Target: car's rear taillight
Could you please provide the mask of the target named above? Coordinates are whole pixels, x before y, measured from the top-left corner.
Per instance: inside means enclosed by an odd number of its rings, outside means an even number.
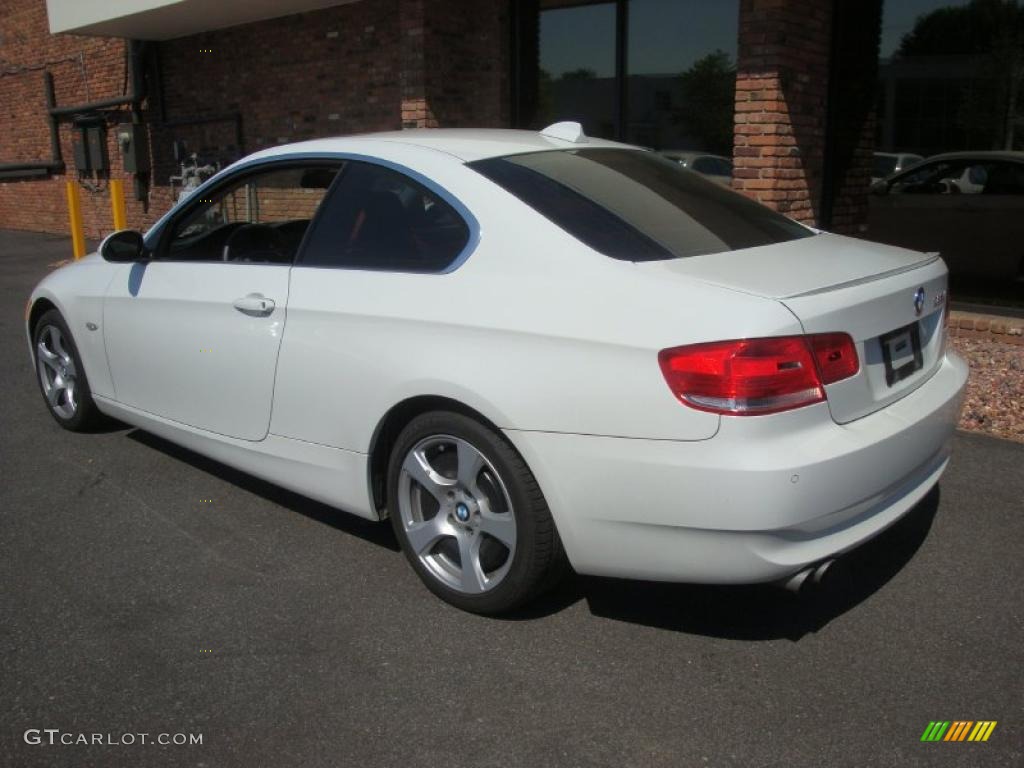
[[[756,415],[773,413],[825,401],[824,386],[855,374],[860,368],[853,340],[848,334],[830,333],[818,335],[746,339],[698,344],[662,350],[659,354],[659,363],[670,389],[683,403],[701,410],[730,415]]]
[[[823,384],[828,385],[850,377],[856,374],[859,369],[859,361],[854,343],[851,337],[845,333],[826,333],[806,337],[813,350]]]

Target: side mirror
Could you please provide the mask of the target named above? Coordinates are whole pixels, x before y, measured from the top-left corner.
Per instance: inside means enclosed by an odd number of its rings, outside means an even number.
[[[889,190],[888,184],[883,179],[872,183],[869,190],[872,195],[881,196],[888,194]]]
[[[119,230],[107,236],[102,242],[99,248],[100,255],[108,262],[121,263],[137,262],[143,260],[145,255],[145,248],[143,238],[139,232],[132,230]]]

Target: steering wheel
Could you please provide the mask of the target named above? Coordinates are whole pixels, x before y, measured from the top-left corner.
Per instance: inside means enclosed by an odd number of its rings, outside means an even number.
[[[222,253],[222,261],[229,261],[285,263],[291,261],[291,254],[286,239],[274,228],[265,224],[243,224],[232,231],[225,242]]]

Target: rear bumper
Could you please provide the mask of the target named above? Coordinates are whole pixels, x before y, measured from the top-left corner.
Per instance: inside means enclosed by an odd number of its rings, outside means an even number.
[[[813,563],[844,552],[875,536],[911,509],[934,486],[948,463],[951,437],[956,426],[967,376],[967,365],[950,352],[930,379],[910,394],[882,410],[842,426],[831,420],[827,403],[764,417],[723,418],[720,431],[713,439],[691,442],[631,439],[507,430],[507,434],[533,469],[550,505],[571,563],[581,573],[645,579],[713,583],[751,583],[781,579]]]

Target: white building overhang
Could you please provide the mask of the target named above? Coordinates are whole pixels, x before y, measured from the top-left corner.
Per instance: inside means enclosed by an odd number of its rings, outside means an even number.
[[[165,40],[231,26],[344,4],[358,0],[46,0],[50,32],[149,40]]]

